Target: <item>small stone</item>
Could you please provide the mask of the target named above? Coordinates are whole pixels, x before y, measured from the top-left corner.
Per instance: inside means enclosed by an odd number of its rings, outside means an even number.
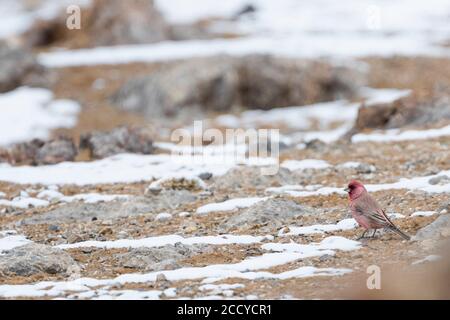
[[[203,180],[209,180],[213,175],[213,174],[209,172],[206,172],[199,174],[198,177]]]
[[[179,217],[189,217],[191,214],[188,212],[181,212],[177,215],[179,215]]]
[[[104,227],[106,228],[101,229],[99,233],[101,235],[109,235],[113,233],[113,232],[112,228],[108,227]]]
[[[429,179],[429,184],[434,185],[441,184],[445,184],[450,182],[450,177],[449,177],[445,175],[439,175],[439,176]]]
[[[156,277],[156,282],[164,282],[168,281],[166,277],[163,273],[159,273]]]
[[[172,219],[172,215],[169,213],[162,213],[158,214],[155,218],[156,221],[168,221]]]
[[[60,231],[60,227],[57,225],[50,225],[48,228],[49,231]]]
[[[128,238],[129,235],[128,234],[126,231],[121,231],[117,234],[117,238],[122,239]]]
[[[146,189],[145,193],[146,195],[150,194],[157,195],[161,193],[162,189],[161,187],[154,186],[150,186]]]

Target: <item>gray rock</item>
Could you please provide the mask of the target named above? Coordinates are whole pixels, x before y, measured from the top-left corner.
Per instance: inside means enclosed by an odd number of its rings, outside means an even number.
[[[229,111],[233,106],[243,106],[249,108],[266,109],[294,105],[302,105],[313,102],[330,100],[340,96],[352,96],[356,76],[354,72],[350,78],[349,71],[323,63],[258,55],[243,57],[217,56],[213,57],[192,59],[179,63],[173,63],[147,76],[129,81],[112,97],[113,103],[123,110],[141,113],[149,117],[172,116],[182,113],[189,113],[185,110]]]
[[[266,232],[284,226],[290,219],[311,214],[317,213],[317,210],[301,205],[289,199],[279,198],[272,198],[258,203],[252,206],[240,213],[234,215],[221,224],[219,228],[221,231],[228,232],[235,229],[254,227],[261,226],[258,230]]]
[[[52,164],[68,161],[74,161],[78,153],[78,151],[75,145],[71,139],[67,138],[59,138],[44,143],[44,144],[37,152],[35,159],[35,163],[39,165]]]
[[[114,103],[124,110],[138,112],[150,117],[172,116],[183,110],[195,109],[204,106],[209,109],[220,111],[228,110],[234,101],[238,84],[238,76],[233,59],[222,56],[211,59],[191,59],[187,62],[181,63],[139,79],[134,79],[124,85],[113,98]]]
[[[185,190],[166,190],[157,195],[152,195],[145,197],[135,197],[130,199],[91,204],[79,202],[68,203],[48,212],[30,217],[23,220],[23,224],[31,224],[54,223],[56,222],[61,223],[87,221],[98,220],[108,220],[151,213],[156,213],[164,211],[169,211],[175,209],[179,206],[196,200],[196,196]]]
[[[62,275],[67,276],[73,273],[77,273],[80,271],[79,267],[69,254],[59,249],[39,244],[32,243],[19,247],[13,249],[0,256],[0,275],[5,276],[29,276],[42,273],[53,275]]]
[[[437,94],[433,96],[427,96],[426,100],[418,98],[413,95],[399,99],[391,103],[380,104],[378,105],[364,106],[359,109],[354,128],[350,131],[350,135],[361,131],[367,128],[380,128],[384,129],[395,128],[399,128],[407,126],[419,126],[442,121],[446,119],[450,119],[450,100],[447,94],[441,95]]]
[[[95,0],[90,15],[85,27],[89,31],[92,46],[130,44],[151,43],[169,39],[170,31],[167,24],[159,11],[155,8],[153,0]]]
[[[132,153],[151,154],[153,151],[153,143],[152,134],[148,129],[139,127],[120,127],[108,132],[96,132],[82,135],[80,141],[80,148],[84,149],[88,149],[92,157],[96,159],[104,158],[110,156],[121,153]]]
[[[12,164],[20,164],[37,165],[54,164],[66,161],[74,161],[78,153],[77,149],[71,138],[60,137],[48,141],[44,141],[39,139],[34,139],[28,142],[21,143],[14,145],[7,150],[8,154],[8,158],[7,161]]]
[[[446,232],[446,234],[450,234],[450,214],[446,214],[440,216],[433,222],[419,230],[416,235],[411,240],[420,241],[426,240],[428,239],[432,239],[436,240],[440,238],[443,232]]]
[[[26,79],[33,73],[43,69],[37,63],[32,53],[22,48],[15,48],[0,40],[0,92],[8,91],[26,83]]]
[[[206,246],[200,245],[187,246],[179,243],[174,245],[167,245],[162,247],[150,248],[135,248],[126,253],[120,253],[115,255],[119,265],[124,266],[122,267],[137,269],[141,271],[158,271],[178,268],[181,267],[180,262],[182,260],[193,256],[201,252],[208,250]]]
[[[244,166],[231,169],[224,175],[215,178],[212,187],[215,190],[221,190],[225,191],[230,190],[234,190],[242,188],[248,188],[260,190],[263,190],[270,187],[274,187],[291,184],[298,184],[299,180],[298,174],[290,172],[288,169],[280,167],[278,171],[275,175],[261,175],[261,168],[255,167]]]
[[[428,181],[431,185],[444,184],[450,183],[450,177],[446,175],[439,175],[439,176],[429,179],[429,181]]]
[[[198,177],[203,180],[209,180],[213,175],[212,173],[208,172],[204,172],[200,174],[199,173]]]

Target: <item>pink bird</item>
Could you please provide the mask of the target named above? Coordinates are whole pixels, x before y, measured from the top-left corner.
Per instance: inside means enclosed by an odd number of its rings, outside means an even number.
[[[352,215],[359,225],[365,229],[364,233],[358,239],[364,238],[365,235],[368,230],[373,229],[374,231],[371,237],[374,237],[377,229],[385,228],[396,233],[408,241],[410,237],[398,229],[387,216],[375,199],[370,196],[362,183],[353,179],[344,190],[348,192],[349,200],[349,207]]]

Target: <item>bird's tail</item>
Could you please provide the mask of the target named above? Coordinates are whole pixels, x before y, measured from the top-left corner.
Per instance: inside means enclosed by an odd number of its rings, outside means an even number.
[[[390,230],[394,232],[402,237],[406,240],[410,240],[410,236],[409,236],[400,230],[396,227],[392,225],[392,226],[389,227],[389,231]]]

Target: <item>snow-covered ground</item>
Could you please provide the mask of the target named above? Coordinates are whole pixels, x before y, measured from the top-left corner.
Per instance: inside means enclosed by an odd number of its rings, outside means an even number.
[[[240,38],[194,41],[165,42],[149,45],[127,46],[70,51],[60,51],[42,54],[40,59],[43,64],[52,67],[58,67],[80,65],[113,64],[135,62],[151,62],[221,54],[240,55],[255,53],[263,53],[294,57],[354,57],[372,55],[420,55],[449,56],[450,50],[438,45],[450,37],[450,27],[448,20],[450,5],[446,0],[421,1],[393,0],[395,1],[349,0],[336,2],[331,0],[309,1],[285,0],[278,1],[264,0],[256,0],[249,2],[245,0],[233,0],[219,4],[214,0],[189,1],[181,0],[160,0],[156,3],[168,20],[174,23],[187,23],[212,17],[229,19],[246,5],[253,4],[257,12],[232,22],[218,22],[211,27],[216,31],[235,32],[244,36]]]
[[[78,103],[70,100],[55,100],[51,91],[45,89],[22,87],[7,93],[0,94],[0,146],[6,146],[15,143],[29,141],[35,138],[48,139],[51,130],[58,128],[69,128],[75,125],[80,107]]]

